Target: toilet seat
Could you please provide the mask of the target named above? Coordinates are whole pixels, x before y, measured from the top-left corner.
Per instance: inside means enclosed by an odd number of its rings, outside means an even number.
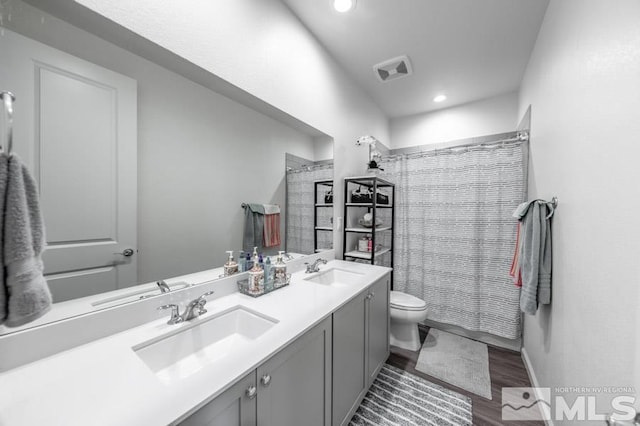
[[[390,291],[390,307],[401,310],[410,311],[420,311],[425,310],[427,306],[426,302],[414,296],[398,291]]]

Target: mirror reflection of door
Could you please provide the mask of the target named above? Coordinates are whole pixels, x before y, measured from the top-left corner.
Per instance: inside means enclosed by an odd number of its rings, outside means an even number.
[[[48,247],[43,256],[46,277],[55,302],[86,296],[137,284],[137,233],[136,229],[137,169],[137,85],[136,81],[24,37],[5,29],[0,44],[3,55],[0,77],[4,90],[11,90],[16,96],[14,116],[14,150],[32,170],[39,186],[46,230]]]

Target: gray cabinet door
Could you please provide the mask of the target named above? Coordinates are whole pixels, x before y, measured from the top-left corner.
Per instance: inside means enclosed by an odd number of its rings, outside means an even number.
[[[369,290],[370,297],[368,301],[368,384],[370,385],[375,379],[382,366],[388,358],[390,349],[389,344],[389,275],[387,275],[375,283]]]
[[[257,408],[258,426],[331,426],[331,355],[332,339],[331,318],[329,317],[257,368],[258,389]]]
[[[368,388],[366,364],[367,358],[366,321],[367,290],[357,296],[333,314],[333,394],[332,398],[333,404],[333,425],[335,426],[347,424],[364,396]]]
[[[179,424],[185,426],[256,426],[256,403],[257,399],[256,378],[256,372],[254,370],[226,391],[199,409]],[[253,397],[247,395],[253,390]]]

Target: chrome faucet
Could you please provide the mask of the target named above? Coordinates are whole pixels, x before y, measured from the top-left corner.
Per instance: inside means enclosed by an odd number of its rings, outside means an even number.
[[[168,285],[164,280],[161,280],[156,282],[157,285],[161,291],[161,293],[166,293],[171,291],[170,287]]]
[[[325,264],[327,264],[327,260],[321,258],[317,258],[313,264],[310,264],[305,262],[306,268],[305,274],[306,273],[312,273],[319,272],[319,265],[320,263]]]
[[[182,315],[179,312],[179,306],[176,304],[169,304],[160,306],[157,310],[171,309],[171,316],[167,324],[172,325],[186,321],[190,321],[206,313],[207,311],[204,307],[207,302],[206,297],[215,293],[215,291],[209,291],[188,303]]]
[[[203,307],[207,304],[206,296],[211,295],[215,293],[214,291],[209,291],[195,299],[190,302],[185,309],[184,313],[182,315],[183,321],[189,321],[194,319],[201,315],[205,314],[208,311]]]

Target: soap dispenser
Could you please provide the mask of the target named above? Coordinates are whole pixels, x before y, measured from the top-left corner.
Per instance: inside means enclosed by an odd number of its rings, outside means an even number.
[[[253,265],[249,272],[249,291],[255,294],[260,294],[264,292],[264,272],[259,263],[259,258],[257,252],[257,247],[254,247],[253,258]]]
[[[279,251],[278,256],[275,263],[272,268],[274,276],[274,287],[278,288],[286,285],[287,277],[287,267],[283,259],[284,251]]]
[[[228,260],[224,265],[224,276],[230,276],[235,274],[238,273],[238,263],[234,260],[233,255],[233,251],[226,251],[229,255]]]

